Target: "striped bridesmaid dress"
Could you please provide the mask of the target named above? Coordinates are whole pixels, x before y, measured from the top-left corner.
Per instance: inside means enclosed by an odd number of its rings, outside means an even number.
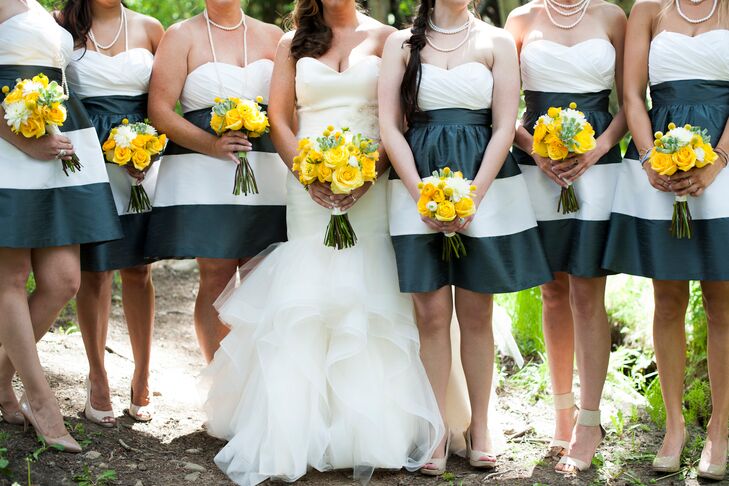
[[[441,256],[444,235],[433,230],[422,221],[412,198],[396,173],[391,170],[389,185],[389,211],[390,231],[396,254],[401,292],[429,292],[450,285],[481,293],[501,293],[517,291],[543,284],[552,278],[539,238],[536,222],[523,176],[513,158],[509,155],[482,202],[470,226],[461,235],[468,255],[445,262]],[[412,150],[420,177],[429,176],[435,170],[445,167],[462,171],[466,178],[473,179],[478,172],[491,135],[491,106],[494,80],[491,71],[482,63],[470,62],[448,70],[424,63],[418,101],[421,111],[417,114],[405,136]]]
[[[154,56],[149,50],[142,48],[128,49],[114,57],[83,48],[75,51],[68,72],[69,86],[81,99],[95,128],[101,145],[108,137],[111,129],[119,125],[125,117],[131,123],[145,121],[147,114],[147,94]],[[117,213],[123,228],[124,238],[110,242],[88,244],[81,247],[81,266],[84,271],[106,271],[133,267],[149,263],[144,257],[144,248],[150,212],[136,213],[128,210],[132,186],[137,181],[128,174],[126,169],[107,161],[106,168],[110,181]],[[149,197],[153,202],[159,163],[155,162],[149,169],[142,184]]]
[[[573,184],[580,208],[576,213],[563,214],[557,210],[561,187],[545,175],[530,155],[515,146],[513,152],[524,175],[537,219],[541,238],[552,271],[588,278],[606,276],[602,264],[614,194],[622,159],[619,146],[615,146]],[[526,103],[523,125],[531,133],[539,117],[547,112],[550,106],[567,108],[571,102],[577,103],[577,110],[582,111],[599,136],[608,128],[613,118],[609,111],[609,96],[614,83],[616,56],[615,47],[606,39],[594,38],[569,47],[549,40],[533,40],[522,47],[521,58],[522,81]]]
[[[33,248],[52,247],[119,239],[122,234],[101,153],[101,148],[95,131],[81,103],[73,95],[65,103],[68,114],[61,131],[70,139],[83,166],[81,170],[66,176],[59,160],[46,161],[33,159],[4,139],[0,139],[0,227],[0,247],[13,248]],[[14,86],[18,78],[30,78],[41,73],[61,84],[66,63],[72,58],[73,42],[70,34],[58,25],[52,17],[37,3],[29,2],[29,11],[14,16],[0,24],[0,86]]]
[[[693,219],[693,234],[691,239],[676,239],[670,233],[674,194],[659,191],[651,186],[641,165],[635,144],[630,144],[620,175],[612,213],[604,266],[610,270],[662,280],[729,280],[729,260],[725,257],[729,238],[729,170],[724,169],[700,197],[689,197],[688,202]],[[729,30],[718,29],[692,37],[665,30],[652,39],[649,56],[649,76],[652,107],[649,114],[654,131],[666,131],[670,121],[680,126],[688,123],[709,130],[712,145],[719,141],[726,127],[729,113]]]
[[[258,182],[259,194],[236,196],[232,194],[236,166],[229,159],[220,159],[194,152],[170,141],[159,171],[157,188],[146,245],[146,256],[160,258],[210,258],[237,259],[254,256],[273,243],[286,240],[285,206],[287,169],[276,152],[269,135],[253,140],[253,151],[249,153],[249,160]],[[253,99],[261,95],[267,104],[273,64],[271,60],[261,59],[242,67],[220,62],[207,62],[189,73],[180,98],[183,113],[187,120],[210,133],[214,133],[209,125],[212,105],[216,97],[239,97]]]

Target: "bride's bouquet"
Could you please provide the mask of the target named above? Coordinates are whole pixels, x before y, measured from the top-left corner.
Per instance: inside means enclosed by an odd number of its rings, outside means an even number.
[[[655,132],[654,147],[650,154],[649,159],[652,169],[662,175],[671,176],[679,170],[686,172],[694,168],[701,168],[715,162],[718,157],[710,143],[711,137],[706,130],[688,124],[682,127],[678,127],[673,123],[669,123],[667,133]],[[692,219],[687,200],[687,196],[675,196],[671,230],[671,234],[679,239],[692,237]]]
[[[18,79],[15,86],[12,90],[7,86],[2,87],[2,93],[6,95],[2,103],[3,109],[5,113],[4,117],[13,132],[27,138],[39,138],[47,134],[60,135],[60,128],[66,120],[67,116],[66,107],[62,104],[68,97],[61,86],[55,81],[50,82],[45,74],[41,73],[30,79]],[[74,153],[69,160],[64,160],[60,153],[62,168],[66,176],[81,169],[81,163]]]
[[[219,137],[229,131],[242,131],[250,138],[258,138],[269,131],[269,121],[266,113],[259,104],[264,100],[260,96],[253,100],[230,97],[225,99],[216,98],[212,109],[210,125]],[[240,162],[236,169],[233,195],[259,194],[257,183],[246,152],[239,152],[238,157]]]
[[[572,154],[584,154],[596,148],[595,132],[592,126],[586,119],[584,113],[577,111],[577,103],[571,102],[568,109],[550,107],[547,113],[539,118],[534,126],[533,145],[532,153],[554,161],[562,161]],[[562,188],[557,210],[565,214],[572,213],[579,210],[579,205],[571,182],[566,188]]]
[[[334,194],[350,194],[368,182],[374,183],[377,177],[376,164],[379,159],[378,143],[360,134],[352,134],[348,127],[337,131],[330,125],[319,137],[299,140],[299,154],[294,158],[293,171],[298,173],[300,181],[306,188],[317,181],[329,185]],[[325,235],[324,245],[338,249],[349,248],[356,244],[357,238],[346,212],[334,207]]]
[[[476,188],[471,181],[465,179],[460,171],[454,172],[448,167],[433,172],[432,176],[425,178],[419,183],[420,195],[417,205],[418,211],[422,216],[444,222],[454,221],[456,217],[466,218],[476,213],[473,198]],[[467,255],[465,247],[459,233],[446,233],[442,253],[442,259],[450,262],[452,255],[456,258]]]
[[[157,133],[156,129],[145,121],[131,124],[125,118],[120,125],[112,129],[108,138],[104,143],[102,147],[107,161],[112,162],[122,167],[131,167],[143,173],[147,171],[155,161],[159,159],[166,146],[167,140],[166,135]],[[138,213],[151,210],[152,206],[148,196],[141,182],[138,181],[131,186],[131,195],[127,210]]]

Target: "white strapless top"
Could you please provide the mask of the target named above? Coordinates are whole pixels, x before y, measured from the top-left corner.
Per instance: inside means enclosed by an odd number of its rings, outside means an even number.
[[[651,85],[672,81],[691,79],[710,80],[729,80],[729,29],[718,29],[703,33],[693,37],[676,32],[664,31],[657,35],[651,42],[649,57],[649,77]]]
[[[23,13],[13,16],[0,24],[0,63],[11,65],[42,66],[58,68],[64,67],[70,62],[73,49],[73,40],[71,34],[57,24],[51,15],[35,2],[31,2],[29,10]]]
[[[212,106],[216,97],[226,98],[235,97],[253,99],[261,95],[264,104],[268,104],[271,79],[273,68],[273,61],[266,59],[261,59],[249,64],[245,67],[219,62],[208,62],[198,67],[188,74],[180,98],[183,113]]]
[[[616,55],[614,46],[606,39],[594,38],[569,46],[544,39],[535,40],[528,43],[521,49],[521,65],[522,85],[524,90],[533,91],[565,93],[589,93],[612,89],[615,77]]]
[[[296,65],[296,91],[299,128],[299,137],[318,136],[329,124],[338,127],[349,127],[353,133],[360,133],[369,137],[379,139],[377,89],[381,60],[378,56],[370,55],[353,64],[343,72],[338,72],[317,59],[309,57],[300,58]]]
[[[491,108],[494,83],[493,75],[488,67],[479,62],[468,62],[449,69],[445,69],[435,65],[423,63],[422,68],[422,76],[418,99],[419,109],[423,111],[452,108],[459,108],[475,110]]]
[[[81,98],[101,96],[137,96],[148,92],[154,56],[149,50],[142,48],[133,48],[114,56],[107,56],[92,50],[78,49],[74,51],[72,60],[67,71],[68,84],[72,91]]]

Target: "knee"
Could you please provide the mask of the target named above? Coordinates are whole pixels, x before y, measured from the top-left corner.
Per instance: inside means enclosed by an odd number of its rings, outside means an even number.
[[[541,290],[543,306],[546,310],[561,310],[569,307],[570,303],[569,297],[570,291],[569,281],[566,279],[559,279],[541,286]]]
[[[13,292],[25,292],[31,269],[29,261],[18,261],[4,268],[3,271],[4,275],[0,280],[0,288]]]
[[[729,294],[720,290],[709,290],[703,289],[703,303],[706,311],[708,323],[712,326],[718,326],[725,327],[729,325]]]
[[[684,290],[674,289],[663,289],[659,292],[655,292],[654,296],[655,308],[655,314],[656,320],[663,322],[677,322],[684,323],[686,311],[688,304],[688,295]]]
[[[81,274],[79,268],[64,268],[57,271],[50,275],[45,272],[36,276],[37,291],[52,296],[53,299],[62,302],[66,302],[74,298],[77,294],[81,285]]]
[[[123,285],[130,285],[136,287],[146,287],[151,285],[151,269],[149,265],[143,265],[145,266],[140,266],[124,269],[120,271]]]
[[[418,299],[415,304],[417,324],[420,335],[424,338],[443,336],[450,336],[451,315],[447,310],[436,304],[425,299]]]
[[[594,289],[585,288],[574,284],[570,290],[570,305],[573,312],[576,316],[590,318],[601,312],[605,312],[605,305],[602,293],[592,291]]]
[[[227,263],[208,263],[200,265],[200,291],[218,293],[222,292],[235,274],[237,266],[226,262]]]

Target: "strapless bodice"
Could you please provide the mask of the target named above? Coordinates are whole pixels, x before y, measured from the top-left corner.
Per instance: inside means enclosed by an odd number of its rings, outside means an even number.
[[[729,80],[729,30],[719,29],[706,32],[693,37],[674,32],[664,31],[657,35],[651,42],[649,57],[649,72],[650,84],[654,85],[669,81],[675,81],[691,79],[706,80]]]
[[[71,89],[81,98],[101,96],[137,96],[148,92],[154,56],[149,50],[142,48],[134,48],[121,53],[115,56],[107,56],[92,50],[80,49],[74,51],[72,60],[67,71],[68,82]]]
[[[65,67],[70,61],[73,48],[73,40],[71,34],[57,24],[53,17],[41,7],[32,2],[28,11],[13,16],[0,24],[0,57],[2,64],[11,65],[42,66],[57,68]]]
[[[216,97],[226,98],[235,97],[253,99],[261,95],[264,104],[268,104],[271,78],[273,70],[273,62],[268,59],[261,59],[249,64],[245,67],[219,62],[208,62],[196,68],[188,74],[180,99],[183,112],[187,112],[210,107],[212,106]]]
[[[329,124],[339,128],[348,127],[355,133],[360,133],[372,138],[379,138],[377,111],[377,87],[381,59],[373,54],[358,61],[342,72],[337,71],[315,58],[305,57],[298,60],[296,66],[296,91],[299,128],[299,138],[319,135]]]
[[[422,67],[422,75],[418,99],[418,107],[423,111],[452,108],[458,108],[476,110],[490,108],[492,103],[493,87],[494,83],[493,76],[489,68],[480,62],[468,62],[449,69],[444,69],[435,65],[424,63]]]
[[[606,39],[594,38],[569,46],[543,39],[531,41],[521,49],[521,69],[523,89],[529,91],[568,93],[588,93],[602,91],[613,87],[615,76],[616,54],[614,46]]]

